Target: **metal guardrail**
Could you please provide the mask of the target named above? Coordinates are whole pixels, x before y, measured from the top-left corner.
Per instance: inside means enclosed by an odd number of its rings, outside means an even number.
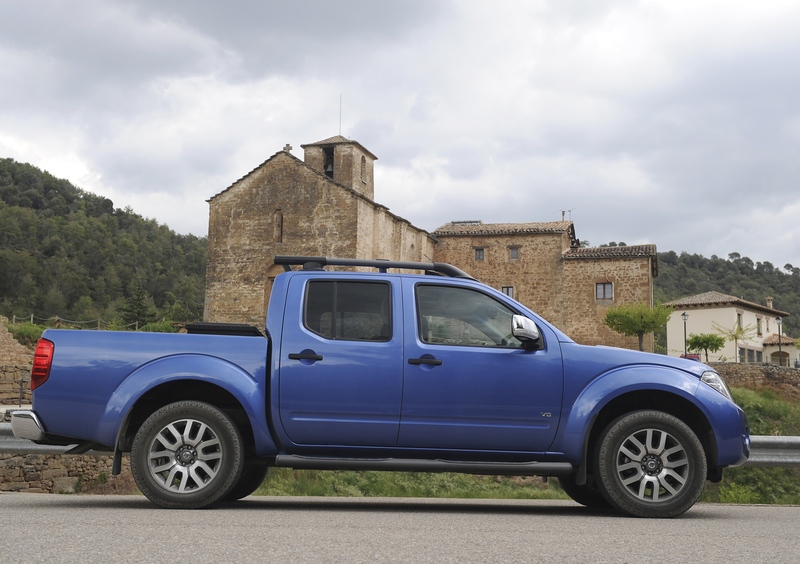
[[[751,454],[745,466],[762,467],[793,467],[800,466],[800,437],[794,436],[751,436]]]
[[[751,456],[745,465],[755,467],[800,467],[800,437],[794,436],[751,436]],[[14,437],[9,423],[0,423],[0,454],[63,454],[71,447],[39,445],[30,441]]]

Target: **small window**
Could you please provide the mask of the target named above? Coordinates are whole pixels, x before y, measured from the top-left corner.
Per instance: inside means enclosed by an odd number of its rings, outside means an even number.
[[[512,286],[503,286],[501,289],[502,293],[508,296],[513,299],[514,297],[514,287]]]
[[[741,363],[745,363],[746,361],[746,349],[741,347],[738,349],[739,361]]]
[[[613,286],[611,282],[604,282],[600,283],[596,283],[596,300],[613,300]]]
[[[304,324],[307,329],[318,335],[332,340],[377,341],[390,341],[392,333],[390,298],[390,287],[387,283],[320,280],[308,282],[304,314]]]
[[[484,261],[485,254],[484,252],[484,248],[475,248],[475,260],[478,261]]]
[[[737,327],[740,329],[744,328],[743,327],[743,314],[741,313],[737,313]]]
[[[283,215],[281,210],[276,210],[274,214],[273,220],[274,236],[274,242],[279,243],[283,242]]]
[[[747,349],[747,359],[748,363],[754,363],[755,361],[755,351],[751,349]]]
[[[510,247],[508,248],[509,254],[509,259],[510,261],[514,261],[519,260],[519,247]]]
[[[762,320],[763,322],[762,318],[758,317],[756,321],[756,325],[757,333],[758,337],[763,335],[762,324],[763,326]]]
[[[756,362],[759,363],[763,363],[763,352],[761,351],[757,351],[756,354]]]
[[[366,163],[366,159],[362,154],[361,161],[361,179],[362,183],[367,183]]]

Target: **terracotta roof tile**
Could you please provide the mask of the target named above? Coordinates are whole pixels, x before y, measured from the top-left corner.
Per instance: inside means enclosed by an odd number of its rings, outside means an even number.
[[[763,346],[768,346],[772,345],[777,346],[779,343],[779,335],[773,334],[763,340]],[[784,334],[780,335],[780,345],[786,345],[790,346],[796,344],[796,339],[789,337]]]
[[[358,142],[339,135],[337,135],[315,143],[301,144],[301,148],[304,149],[308,147],[321,146],[327,146],[341,144],[346,144],[358,146],[362,151],[373,159],[378,161],[378,157],[371,152]]]
[[[321,141],[306,144],[302,144],[301,147],[323,145],[328,145],[340,143],[351,143],[354,142],[340,135],[337,135]]]
[[[473,221],[453,221],[438,228],[432,233],[436,236],[502,235],[511,234],[560,233],[569,232],[573,224],[571,221],[524,223],[506,223],[484,224],[481,220]]]
[[[665,303],[664,305],[676,308],[689,307],[701,308],[703,307],[736,306],[774,315],[786,316],[791,315],[787,312],[770,308],[766,306],[714,291],[707,292],[682,298]]]
[[[657,257],[656,245],[650,244],[645,245],[631,245],[600,247],[588,247],[572,248],[567,251],[563,255],[565,259],[598,258],[613,258],[636,257]]]

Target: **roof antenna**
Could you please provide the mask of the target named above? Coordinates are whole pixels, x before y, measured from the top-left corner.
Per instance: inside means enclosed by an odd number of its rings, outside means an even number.
[[[342,95],[340,92],[340,101],[339,124],[339,134],[341,137],[341,133],[342,113]]]

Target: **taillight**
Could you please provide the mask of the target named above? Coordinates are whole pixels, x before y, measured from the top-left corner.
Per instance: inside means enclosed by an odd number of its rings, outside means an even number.
[[[52,362],[54,347],[54,343],[45,339],[39,339],[37,345],[33,361],[31,373],[31,392],[48,380]]]

